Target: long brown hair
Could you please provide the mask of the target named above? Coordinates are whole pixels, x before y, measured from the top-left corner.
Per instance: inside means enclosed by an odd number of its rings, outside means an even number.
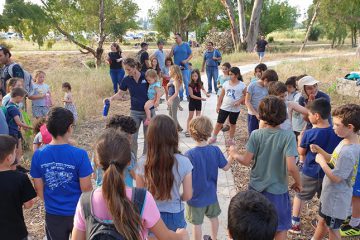
[[[125,239],[141,240],[141,237],[139,232],[142,228],[141,218],[139,214],[136,210],[134,205],[128,198],[127,199],[123,174],[125,169],[130,161],[131,157],[131,150],[129,141],[125,135],[119,132],[108,129],[98,139],[96,143],[96,157],[105,172],[103,177],[102,192],[109,211],[113,219],[113,221],[117,231],[125,237]]]
[[[177,65],[171,65],[170,68],[170,72],[171,70],[172,74],[173,75],[169,76],[175,80],[179,81],[180,85],[182,84],[182,73],[180,67]]]
[[[168,116],[164,115],[158,115],[153,118],[149,125],[147,132],[147,141],[148,145],[147,150],[147,157],[144,170],[145,185],[156,200],[166,200],[171,199],[171,191],[174,180],[174,176],[172,172],[172,169],[175,162],[175,154],[180,152],[178,149],[178,132],[174,120]]]

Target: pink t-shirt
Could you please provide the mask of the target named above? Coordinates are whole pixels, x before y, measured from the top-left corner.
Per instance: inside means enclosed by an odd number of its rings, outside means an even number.
[[[157,207],[154,199],[151,193],[147,192],[146,195],[145,204],[143,208],[143,212],[141,217],[142,221],[143,229],[141,233],[143,239],[147,239],[148,233],[148,229],[152,228],[160,219],[160,213]],[[107,208],[106,203],[103,197],[101,188],[97,188],[93,193],[92,202],[93,212],[96,217],[102,220],[113,220]],[[79,230],[85,232],[86,230],[86,221],[83,214],[82,208],[80,200],[77,205],[76,211],[74,219],[74,227]],[[132,192],[132,188],[126,187],[126,194],[129,200],[131,200]]]

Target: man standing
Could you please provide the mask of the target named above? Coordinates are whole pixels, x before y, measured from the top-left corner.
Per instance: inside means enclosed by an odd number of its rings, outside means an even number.
[[[176,33],[174,38],[175,38],[176,43],[172,48],[169,54],[169,58],[174,56],[174,63],[179,66],[182,71],[183,78],[183,82],[185,87],[186,93],[186,94],[189,101],[189,95],[188,86],[190,77],[190,73],[188,63],[192,57],[192,51],[188,43],[183,42],[180,33]],[[179,93],[181,102],[183,99],[183,92],[184,92],[183,88],[182,88]]]
[[[217,86],[218,70],[218,65],[219,65],[222,58],[220,52],[214,48],[213,42],[208,42],[207,45],[207,50],[204,54],[204,56],[202,66],[202,70],[200,71],[204,72],[205,65],[206,63],[206,71],[208,82],[208,91],[206,92],[211,93],[212,91],[212,81],[214,84],[215,94],[218,90]]]
[[[157,60],[159,64],[161,70],[162,72],[165,66],[166,53],[165,52],[163,49],[164,45],[164,42],[161,40],[157,42],[158,50],[157,50],[150,56],[150,60],[151,59],[155,57]]]
[[[262,63],[262,61],[264,57],[266,48],[270,47],[268,46],[268,42],[266,41],[264,36],[262,35],[261,34],[260,40],[257,41],[255,46],[254,51],[256,51],[258,55],[259,59],[259,63]]]
[[[151,63],[149,59],[149,55],[147,51],[148,49],[148,43],[144,42],[142,42],[140,46],[141,46],[141,50],[138,52],[137,57],[139,59],[136,59],[140,62],[141,66],[141,72],[146,72],[150,67],[151,69]]]

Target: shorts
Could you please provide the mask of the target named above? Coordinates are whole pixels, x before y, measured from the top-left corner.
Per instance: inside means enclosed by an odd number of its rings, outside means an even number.
[[[69,239],[69,237],[71,233],[73,228],[73,224],[74,216],[62,216],[54,215],[47,213],[46,212],[45,217],[45,228],[47,239],[56,240],[60,240]]]
[[[201,225],[203,222],[204,216],[205,216],[211,219],[211,218],[215,218],[219,216],[221,212],[221,210],[218,202],[214,203],[205,207],[195,207],[188,205],[186,205],[186,218],[189,223],[196,225]]]
[[[170,78],[171,77],[163,77],[162,80],[162,87],[165,87],[163,88],[167,87],[168,82],[169,84]]]
[[[322,178],[316,179],[318,178],[314,178],[304,175],[306,174],[301,173],[300,175],[303,189],[303,191],[299,193],[296,193],[296,196],[301,200],[306,201],[311,200],[317,193],[317,197],[320,198],[322,189],[322,184],[323,180]]]
[[[33,117],[37,118],[42,117],[46,117],[46,116],[49,111],[49,107],[45,106],[32,106],[32,113]]]
[[[230,124],[235,125],[239,116],[240,112],[231,112],[220,109],[217,120],[217,123],[223,124],[229,116],[229,120]]]
[[[261,58],[263,58],[265,54],[265,52],[257,52],[258,56]]]
[[[358,197],[360,197],[360,167],[359,169],[360,159],[358,164],[357,171],[357,172],[354,185],[353,188],[353,196]]]
[[[259,121],[255,115],[248,114],[247,122],[248,126],[248,133],[250,137],[251,132],[257,129],[259,129]]]
[[[201,111],[202,109],[202,101],[200,100],[194,100],[190,99],[189,104],[189,111]]]
[[[180,211],[182,212],[176,213],[160,212],[161,218],[167,227],[169,229],[175,232],[179,228],[186,228],[187,225],[185,219],[184,214],[184,210]]]
[[[290,229],[291,227],[291,209],[292,211],[291,203],[289,195],[289,193],[287,192],[283,194],[273,194],[265,191],[260,193],[263,195],[272,203],[276,210],[278,218],[278,224],[277,231],[286,231]]]
[[[321,204],[320,202],[319,212],[319,216],[321,217],[325,220],[326,224],[329,228],[333,230],[337,230],[340,229],[341,226],[344,221],[344,220],[339,219],[327,216],[321,212],[322,208],[321,210]]]

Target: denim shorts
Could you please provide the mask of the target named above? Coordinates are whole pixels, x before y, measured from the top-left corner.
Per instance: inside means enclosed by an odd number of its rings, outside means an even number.
[[[262,58],[264,57],[265,53],[266,52],[257,52],[258,56]]]
[[[176,213],[160,212],[161,218],[169,230],[175,231],[179,228],[186,228],[186,223],[184,215],[184,210],[180,211],[182,212]]]

